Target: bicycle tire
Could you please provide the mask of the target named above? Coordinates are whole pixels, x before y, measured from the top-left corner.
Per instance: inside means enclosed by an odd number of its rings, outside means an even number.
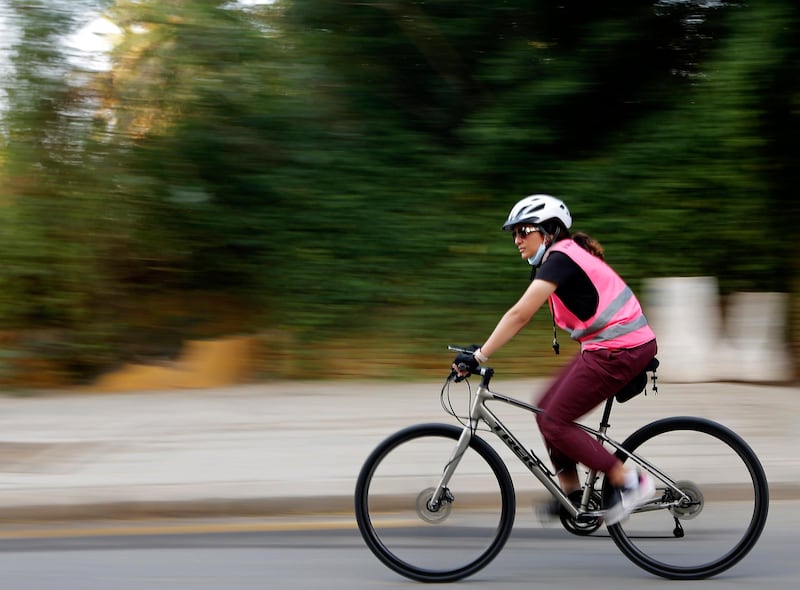
[[[676,482],[691,501],[682,506],[673,505],[675,498],[663,483],[657,482],[658,494],[655,501],[621,522],[607,527],[610,535],[621,552],[638,566],[651,573],[668,579],[683,580],[703,579],[714,576],[732,567],[747,555],[757,542],[766,524],[769,502],[768,482],[762,466],[756,455],[743,439],[730,429],[710,420],[692,417],[674,417],[660,420],[642,427],[627,438],[622,445],[624,449],[648,460]],[[612,489],[607,479],[603,487],[603,506],[608,504]],[[715,462],[715,468],[703,471],[699,459],[704,456]],[[678,455],[676,467],[661,467],[669,458]],[[672,519],[673,531],[667,531],[665,514]],[[617,457],[624,462],[628,456],[618,450]],[[681,449],[686,449],[686,457],[680,459]],[[655,458],[662,449],[664,458]]]
[[[426,494],[437,484],[443,470],[452,458],[453,449],[465,429],[445,424],[420,424],[403,429],[384,440],[370,454],[360,470],[355,489],[355,514],[360,533],[372,553],[386,566],[405,577],[422,582],[450,582],[472,575],[490,563],[502,549],[509,537],[514,523],[516,500],[512,479],[504,462],[487,442],[473,434],[448,487],[453,499],[441,512],[429,512]],[[429,466],[428,477],[416,477]],[[396,458],[401,468],[393,467]]]

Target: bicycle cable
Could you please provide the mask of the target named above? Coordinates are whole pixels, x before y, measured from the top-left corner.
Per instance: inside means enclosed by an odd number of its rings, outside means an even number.
[[[470,429],[473,434],[478,431],[490,432],[489,427],[480,428],[477,421],[473,422],[471,416],[463,416],[458,414],[454,407],[450,393],[450,386],[452,382],[452,378],[448,376],[440,392],[440,402],[443,409],[446,413],[452,416],[463,426]],[[472,389],[468,379],[464,379],[468,389],[468,401],[467,408],[472,408],[473,394]]]
[[[450,385],[453,379],[451,374],[445,381],[440,392],[440,402],[445,412],[455,418],[461,425],[470,430],[471,435],[474,435],[478,430],[484,430],[488,432],[489,428],[483,429],[479,429],[477,421],[474,424],[471,417],[460,416],[454,408],[450,394]],[[445,473],[451,464],[455,461],[459,461],[467,449],[465,447],[458,456],[453,457],[447,462],[443,468],[442,473]],[[472,408],[472,390],[468,379],[464,379],[468,389],[468,408]]]

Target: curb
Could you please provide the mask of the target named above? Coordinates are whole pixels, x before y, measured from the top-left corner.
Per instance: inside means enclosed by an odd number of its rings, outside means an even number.
[[[353,515],[353,495],[339,496],[253,498],[234,499],[212,498],[181,501],[126,501],[55,505],[32,505],[9,508],[0,508],[0,523],[14,523],[122,520],[225,518],[245,517],[260,518],[273,518],[314,517],[327,518]],[[770,482],[770,501],[800,501],[800,482]],[[531,491],[517,491],[517,511],[525,510],[547,499],[548,495],[543,490]]]

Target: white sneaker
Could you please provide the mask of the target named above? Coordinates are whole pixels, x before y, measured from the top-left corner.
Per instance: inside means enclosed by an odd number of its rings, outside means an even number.
[[[636,487],[617,487],[612,495],[611,505],[607,508],[604,519],[607,525],[617,524],[628,516],[637,508],[651,499],[655,496],[655,485],[653,479],[645,473],[639,472]]]

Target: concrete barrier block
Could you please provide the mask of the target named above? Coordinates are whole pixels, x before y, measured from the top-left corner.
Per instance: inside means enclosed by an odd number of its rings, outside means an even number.
[[[788,293],[766,292],[741,292],[732,294],[728,302],[726,313],[724,347],[720,350],[726,378],[734,380],[761,382],[785,382],[792,378],[792,364],[787,342],[787,325],[789,298]]]
[[[668,277],[646,281],[642,303],[649,321],[656,333],[659,345],[659,377],[672,382],[743,381],[754,382],[785,382],[793,378],[793,367],[786,334],[789,300],[788,294],[771,292],[759,293],[749,292],[735,293],[730,296],[724,318],[721,309],[716,278],[711,277]]]
[[[714,358],[721,334],[721,322],[717,282],[714,277],[671,277],[651,279],[646,282],[642,302],[647,317],[657,336],[659,347],[658,358],[662,361],[658,371],[659,377],[666,381],[681,382],[714,381],[720,378],[718,365]]]

